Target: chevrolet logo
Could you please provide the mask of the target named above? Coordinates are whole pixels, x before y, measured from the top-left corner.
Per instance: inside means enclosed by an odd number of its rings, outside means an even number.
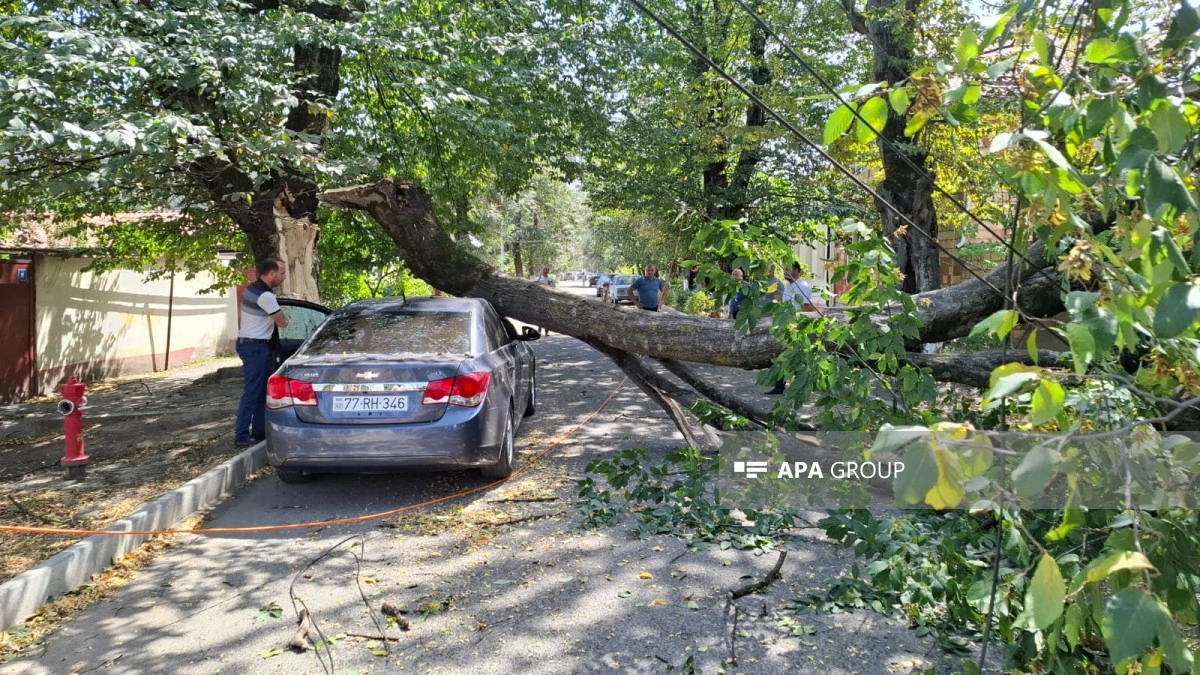
[[[367,371],[355,374],[357,378],[372,380],[379,377],[380,373],[376,372]]]

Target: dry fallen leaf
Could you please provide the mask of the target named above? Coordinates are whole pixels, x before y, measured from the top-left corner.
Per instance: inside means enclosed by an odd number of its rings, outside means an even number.
[[[664,599],[659,598],[659,599],[652,600],[651,605],[666,605],[667,603],[668,602]]]
[[[651,573],[647,572],[643,572],[639,574],[639,578],[644,580],[648,580],[653,579],[653,575]]]

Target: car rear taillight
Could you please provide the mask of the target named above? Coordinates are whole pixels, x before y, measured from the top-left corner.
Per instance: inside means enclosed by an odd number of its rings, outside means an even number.
[[[292,379],[277,375],[272,375],[267,381],[266,408],[274,410],[282,409],[293,406],[316,406],[317,402],[312,383]]]
[[[489,382],[489,372],[476,372],[445,379],[433,381],[428,384],[423,397],[422,404],[447,404],[468,407],[474,407],[479,405],[483,402]]]

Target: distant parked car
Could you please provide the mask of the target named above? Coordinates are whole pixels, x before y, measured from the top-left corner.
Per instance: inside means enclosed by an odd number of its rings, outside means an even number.
[[[515,464],[514,436],[523,417],[533,414],[536,404],[536,362],[527,342],[539,338],[536,330],[527,326],[521,334],[484,299],[437,297],[358,301],[332,313],[302,344],[296,345],[276,373],[269,378],[267,396],[267,459],[285,483],[301,482],[319,472],[375,472],[422,468],[480,468],[487,477],[510,476]]]
[[[623,304],[621,303],[633,304],[633,299],[629,292],[629,288],[638,277],[637,275],[617,275],[613,280],[611,288],[611,292],[614,304]]]
[[[588,285],[592,287],[596,286],[599,278],[602,275],[599,273],[590,273],[588,276]]]

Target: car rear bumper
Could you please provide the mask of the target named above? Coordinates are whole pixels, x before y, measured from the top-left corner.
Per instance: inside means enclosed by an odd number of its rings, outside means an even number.
[[[267,459],[272,466],[301,471],[322,472],[364,472],[427,468],[457,469],[490,465],[498,459],[503,440],[504,423],[509,413],[507,407],[506,408],[450,409],[440,421],[408,424],[317,424],[300,421],[292,410],[269,411],[267,417]]]

